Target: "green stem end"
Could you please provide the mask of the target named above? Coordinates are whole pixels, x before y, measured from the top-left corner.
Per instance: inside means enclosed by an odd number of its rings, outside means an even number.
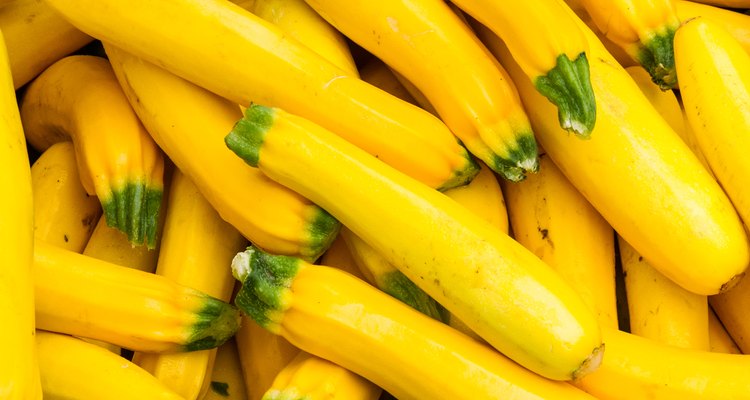
[[[159,216],[163,194],[162,188],[151,188],[141,181],[124,184],[122,188],[113,190],[108,199],[102,201],[103,212],[107,225],[117,229],[126,234],[130,243],[136,246],[145,244],[150,249],[154,249],[156,245]]]
[[[648,71],[654,83],[658,85],[662,90],[678,89],[678,82],[675,65],[674,52],[673,44],[676,27],[669,27],[651,37],[639,46],[636,56],[636,60]]]
[[[275,112],[273,108],[255,104],[251,104],[245,111],[245,115],[237,122],[231,131],[225,138],[225,143],[229,149],[246,162],[249,166],[258,167],[260,152],[266,133],[274,123]]]
[[[537,90],[550,101],[557,106],[560,126],[565,130],[573,132],[580,138],[588,138],[593,130],[596,119],[596,101],[590,79],[589,65],[584,51],[577,56],[575,60],[571,60],[564,54],[558,55],[555,66],[545,75],[536,78],[534,83]]]
[[[198,314],[199,318],[192,328],[193,332],[191,335],[188,343],[184,345],[184,351],[194,351],[214,348],[219,346],[235,335],[240,325],[240,314],[239,310],[230,304],[205,294],[205,304]]]
[[[261,326],[273,332],[278,324],[278,318],[288,307],[287,300],[291,285],[303,262],[300,258],[288,256],[270,254],[253,247],[248,247],[245,251],[237,254],[232,261],[231,267],[234,277],[242,283],[241,287],[235,298],[235,304]]]

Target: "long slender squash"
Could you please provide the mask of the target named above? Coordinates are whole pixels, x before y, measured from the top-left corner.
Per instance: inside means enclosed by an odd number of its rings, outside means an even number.
[[[71,142],[59,142],[50,147],[32,164],[31,168],[34,214],[34,226],[35,236],[49,243],[77,252],[82,252],[86,245],[102,213],[101,207],[97,198],[87,194],[81,183],[76,162],[75,151]]]
[[[446,196],[392,168],[313,122],[279,109],[253,104],[225,140],[228,146],[251,166],[256,166],[269,177],[306,196],[327,210],[423,290],[464,322],[481,337],[506,355],[535,372],[554,379],[573,379],[595,369],[602,355],[599,327],[592,313],[568,284],[547,265],[500,230]]]
[[[308,5],[302,0],[254,0],[251,6],[244,7],[259,17],[274,24],[288,35],[306,46],[351,76],[358,77],[359,73],[344,36],[327,22]]]
[[[87,400],[91,399],[104,400],[130,400],[135,399],[176,400],[185,399],[164,385],[146,371],[124,358],[102,348],[67,335],[37,330],[36,341],[38,347],[42,386],[45,399]]]
[[[82,31],[162,67],[219,95],[244,106],[254,103],[279,106],[315,121],[393,166],[435,188],[445,189],[467,183],[478,172],[475,163],[441,120],[418,108],[399,100],[336,67],[309,48],[287,36],[280,28],[225,0],[181,0],[155,3],[149,0],[123,2],[119,0],[51,0],[47,1]]]
[[[264,395],[262,400],[379,400],[382,389],[358,375],[334,363],[302,351],[286,366],[277,375],[272,385]]]
[[[19,89],[56,61],[74,52],[93,40],[90,36],[83,33],[72,25],[46,2],[37,0],[9,0],[0,5],[0,26],[5,38],[15,89]]]
[[[706,296],[687,291],[657,271],[624,240],[618,237],[620,257],[624,276],[627,299],[630,333],[673,346],[708,351],[709,349],[708,301]]]
[[[42,151],[58,141],[70,140],[74,143],[80,176],[84,187],[89,194],[98,196],[108,225],[115,227],[127,234],[129,240],[135,245],[146,244],[151,248],[155,248],[158,215],[163,189],[164,160],[161,152],[144,128],[130,106],[117,81],[110,65],[106,59],[93,56],[68,56],[56,62],[35,79],[26,91],[21,104],[21,115],[28,141],[35,149]]]
[[[681,22],[672,0],[611,0],[607,1],[595,0],[582,0],[581,2],[597,27],[608,38],[621,47],[648,71],[654,83],[664,90],[676,88],[678,79],[675,69],[673,43],[674,35]]]
[[[543,399],[590,399],[588,395],[563,382],[546,379],[520,366],[496,351],[417,311],[360,280],[335,268],[309,264],[298,258],[271,255],[252,248],[236,256],[232,263],[233,273],[243,284],[234,302],[265,328],[284,337],[304,351],[333,362],[369,380],[400,399]]]
[[[193,351],[217,347],[235,333],[239,324],[239,312],[229,304],[197,290],[181,285],[164,277],[116,265],[52,246],[37,240],[34,244],[34,274],[35,306],[37,326],[42,329],[95,339],[136,351],[161,352]]]
[[[659,271],[685,288],[699,294],[709,295],[728,290],[739,280],[750,262],[748,240],[739,218],[730,201],[713,178],[704,168],[688,147],[651,105],[627,73],[606,51],[591,32],[587,30],[591,51],[591,80],[598,99],[597,127],[590,140],[584,141],[565,135],[550,119],[555,111],[538,93],[497,37],[486,29],[480,31],[480,36],[506,67],[516,82],[525,105],[529,111],[539,140],[546,152],[570,181],[624,239]]]
[[[680,92],[688,120],[699,146],[713,173],[730,199],[746,226],[750,226],[750,191],[747,187],[747,182],[750,178],[750,161],[743,150],[750,145],[750,73],[750,56],[743,48],[721,25],[703,17],[698,17],[685,22],[675,36],[675,51],[678,72],[685,80],[680,86]]]
[[[685,21],[699,16],[707,18],[721,25],[732,34],[735,39],[739,41],[746,50],[750,52],[750,16],[744,13],[734,11],[692,1],[682,0],[674,0],[679,19]]]
[[[607,354],[598,370],[574,384],[602,400],[665,399],[693,400],[722,399],[747,399],[750,392],[750,380],[746,379],[750,363],[750,356],[731,354],[714,353],[671,346],[617,330],[603,329],[604,339],[607,345]]]
[[[559,126],[565,130],[571,131],[584,138],[589,137],[596,123],[597,109],[597,101],[590,82],[588,45],[585,34],[579,23],[579,19],[563,0],[537,0],[532,2],[510,1],[456,0],[452,2],[503,39],[526,75],[531,80],[538,91],[557,107]]]
[[[615,249],[613,229],[564,176],[547,154],[541,154],[540,159],[540,172],[523,182],[503,184],[514,239],[520,243],[557,271],[576,291],[595,314],[601,326],[618,327],[615,287]]]
[[[42,394],[40,386],[36,352],[34,342],[34,298],[32,272],[32,264],[34,249],[33,206],[32,184],[26,143],[17,105],[8,57],[3,36],[0,30],[0,159],[2,163],[0,170],[0,185],[8,190],[0,202],[0,318],[3,322],[3,327],[0,331],[0,340],[5,347],[0,365],[0,398],[12,400],[41,399]]]
[[[435,108],[443,121],[470,151],[492,169],[507,179],[517,182],[538,169],[537,148],[531,127],[516,91],[506,72],[493,60],[465,23],[442,0],[391,0],[375,2],[354,2],[343,0],[306,0],[315,10],[340,31],[383,61],[417,87]]]
[[[156,273],[180,284],[203,292],[222,301],[229,302],[234,286],[234,280],[229,269],[217,268],[217,265],[230,262],[233,256],[246,245],[246,241],[237,230],[221,219],[190,179],[177,170],[172,175],[168,199],[167,213]],[[216,348],[204,350],[185,353],[160,354],[136,352],[133,358],[134,362],[151,373],[173,390],[187,399],[201,399],[210,388],[210,377],[216,354]]]
[[[222,218],[238,230],[255,245],[278,254],[298,255],[309,260],[314,260],[327,248],[339,230],[340,224],[326,212],[305,198],[269,179],[258,170],[247,166],[222,144],[222,140],[242,114],[238,105],[106,43],[105,45],[108,56],[127,96],[140,118],[155,140],[179,169],[193,181]]]

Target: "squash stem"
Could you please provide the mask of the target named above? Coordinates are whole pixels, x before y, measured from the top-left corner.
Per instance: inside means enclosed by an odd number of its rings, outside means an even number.
[[[670,90],[678,87],[678,82],[675,65],[673,44],[676,27],[668,27],[652,36],[649,40],[642,44],[639,48],[636,55],[636,59],[649,73],[653,82],[657,84],[662,90]]]
[[[240,325],[240,314],[239,310],[230,304],[204,294],[205,303],[198,315],[198,320],[192,327],[192,332],[189,342],[184,345],[184,351],[195,351],[215,348],[224,343],[236,333]]]
[[[557,106],[559,123],[563,129],[574,132],[579,138],[588,138],[595,125],[596,115],[596,102],[592,86],[590,81],[589,66],[585,52],[581,52],[575,60],[571,60],[564,54],[558,55],[556,66],[545,75],[536,78],[534,84],[537,90],[550,101]]]
[[[273,332],[278,329],[278,319],[289,306],[290,287],[303,262],[300,258],[266,253],[254,247],[248,247],[244,252],[240,252],[233,258],[231,266],[234,277],[243,284],[235,297],[235,304],[261,326]]]
[[[151,188],[141,181],[124,184],[121,188],[113,190],[109,196],[101,201],[105,220],[108,226],[115,228],[127,235],[129,242],[135,246],[146,244],[149,250],[155,248],[160,209],[163,192],[162,188]]]

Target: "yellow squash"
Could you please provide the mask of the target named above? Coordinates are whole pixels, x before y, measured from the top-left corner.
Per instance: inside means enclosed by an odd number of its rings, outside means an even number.
[[[102,348],[67,335],[37,330],[36,336],[42,385],[45,399],[58,400],[127,400],[138,399],[161,400],[178,400],[185,399],[164,385],[146,371],[124,358]]]
[[[232,263],[233,273],[243,284],[234,302],[265,328],[286,338],[302,350],[335,363],[367,379],[401,400],[436,399],[588,399],[592,398],[564,382],[549,380],[522,367],[491,348],[417,311],[366,283],[335,268],[310,264],[298,258],[272,255],[250,248],[236,256]]]
[[[443,194],[394,169],[316,124],[277,108],[252,105],[226,138],[227,146],[250,165],[256,166],[271,178],[306,196],[328,211],[418,286],[500,351],[533,371],[554,379],[571,379],[593,370],[601,359],[602,351],[598,325],[593,314],[563,279],[533,254],[494,226]]]
[[[305,352],[300,352],[294,359],[279,372],[272,385],[264,395],[262,400],[379,400],[382,389],[358,375],[336,364]]]
[[[0,184],[5,194],[0,201],[0,319],[3,327],[0,331],[0,341],[5,347],[0,364],[0,398],[11,400],[30,400],[41,399],[42,394],[40,386],[36,351],[34,343],[34,297],[32,273],[32,264],[34,249],[33,203],[32,183],[24,133],[18,111],[9,62],[3,36],[0,30],[0,163]]]
[[[581,2],[594,23],[605,36],[623,49],[646,69],[655,83],[664,90],[677,88],[677,75],[675,70],[674,59],[673,40],[675,32],[680,25],[680,20],[672,0],[582,0]]]
[[[742,352],[729,334],[716,314],[710,306],[709,309],[709,321],[708,325],[709,329],[709,349],[711,352],[715,352],[731,354],[741,354]]]
[[[626,289],[630,331],[634,334],[674,346],[699,350],[709,350],[708,302],[706,296],[687,291],[657,271],[624,240],[618,237],[620,256]]]
[[[21,102],[21,116],[29,144],[41,152],[56,142],[71,140],[75,146],[80,175],[84,187],[89,194],[98,196],[108,225],[123,231],[134,245],[146,244],[150,248],[155,248],[158,214],[162,195],[164,164],[162,153],[141,124],[119,85],[110,65],[106,59],[93,56],[68,56],[54,63],[29,85]]]
[[[218,347],[218,348],[210,380],[210,388],[203,398],[203,400],[248,400],[246,385],[243,374],[238,351],[235,339],[233,338]]]
[[[691,1],[704,4],[721,7],[736,8],[750,8],[750,1],[746,0],[691,0]]]
[[[358,77],[358,71],[344,36],[334,28],[302,0],[254,0],[251,5],[243,5],[235,2],[259,17],[272,23],[285,32],[285,34],[303,44],[351,76]]]
[[[740,42],[746,51],[750,51],[750,16],[744,13],[734,11],[692,1],[682,0],[674,0],[678,15],[680,20],[684,21],[701,16],[722,25],[725,29],[731,33],[734,38]]]
[[[348,74],[289,36],[280,28],[225,0],[183,0],[154,3],[148,0],[123,2],[119,0],[49,0],[48,2],[82,30],[97,38],[156,64],[221,96],[245,106],[254,103],[279,106],[315,121],[393,166],[435,188],[449,188],[467,183],[477,172],[477,166],[441,120],[418,108],[402,101]]]
[[[570,183],[546,154],[541,154],[539,173],[520,183],[508,183],[503,186],[508,208],[514,238],[520,243],[557,271],[576,291],[597,317],[601,326],[618,327],[615,287],[615,250],[613,229],[576,189]]]
[[[238,231],[222,220],[188,177],[177,170],[172,175],[169,193],[166,218],[156,273],[177,283],[203,292],[222,301],[229,301],[234,287],[234,280],[228,268],[217,268],[217,265],[229,263],[234,255],[244,247],[246,241]],[[216,354],[216,348],[185,353],[161,354],[136,352],[133,358],[134,362],[155,376],[167,386],[187,399],[201,399],[210,388],[210,376]]]
[[[0,6],[0,27],[5,37],[15,90],[23,86],[56,61],[74,52],[94,39],[76,28],[45,1],[35,0],[6,0]]]
[[[170,352],[202,350],[218,346],[234,334],[239,324],[239,312],[229,304],[197,290],[184,286],[164,277],[120,266],[52,246],[37,240],[34,244],[34,274],[35,306],[37,326],[41,329],[64,333],[99,340],[136,351],[159,352]]]
[[[607,347],[607,354],[598,370],[574,384],[602,400],[666,399],[673,400],[742,399],[747,399],[750,393],[750,380],[746,379],[747,372],[750,367],[750,356],[684,349],[616,330],[602,329]]]
[[[159,254],[159,249],[148,249],[147,246],[137,246],[133,247],[128,240],[126,235],[120,231],[107,225],[104,217],[101,217],[95,227],[82,253],[87,256],[122,266],[139,270],[146,272],[153,273],[156,268]]]
[[[719,24],[703,16],[685,22],[675,36],[675,51],[678,73],[681,77],[680,92],[689,124],[693,131],[697,142],[713,173],[732,202],[737,212],[746,224],[750,223],[750,189],[746,186],[750,176],[750,161],[744,151],[750,144],[750,60],[750,56],[734,38]]]
[[[510,1],[456,0],[452,2],[504,40],[523,71],[532,82],[538,91],[557,107],[559,126],[565,130],[571,131],[584,138],[588,138],[595,126],[597,115],[597,103],[589,77],[589,62],[592,55],[588,53],[588,45],[585,33],[576,14],[561,0]]]
[[[192,180],[219,215],[257,246],[278,254],[298,255],[313,261],[326,249],[338,231],[340,224],[327,213],[303,197],[269,179],[258,170],[247,166],[223,145],[222,139],[242,114],[237,105],[151,64],[106,43],[107,53],[125,92],[137,113],[155,140],[180,170]]]
[[[563,173],[614,229],[660,272],[690,291],[707,295],[729,290],[744,273],[750,261],[747,237],[740,220],[731,203],[720,187],[680,138],[649,102],[629,75],[606,51],[592,33],[588,31],[591,54],[591,80],[598,99],[597,126],[590,140],[583,141],[566,135],[553,121],[554,109],[537,92],[496,36],[485,30],[480,36],[501,60],[515,80],[543,148]]]
[[[35,236],[51,244],[77,252],[83,251],[102,213],[101,207],[97,198],[87,194],[81,183],[79,176],[74,148],[71,142],[58,142],[44,151],[31,167],[34,214],[34,228]]]
[[[272,333],[260,326],[249,316],[243,315],[241,326],[235,337],[240,361],[249,400],[261,400],[267,389],[271,386],[276,375],[301,351],[282,337]]]
[[[340,31],[383,61],[417,87],[435,108],[441,118],[469,151],[506,179],[518,181],[538,169],[536,144],[530,124],[512,83],[504,70],[492,58],[467,25],[441,0],[388,0],[376,2],[355,2],[344,0],[307,0],[308,4]]]
[[[750,321],[747,317],[747,311],[750,306],[750,279],[743,279],[733,289],[725,293],[718,295],[709,297],[709,303],[731,337],[744,354],[750,354]]]

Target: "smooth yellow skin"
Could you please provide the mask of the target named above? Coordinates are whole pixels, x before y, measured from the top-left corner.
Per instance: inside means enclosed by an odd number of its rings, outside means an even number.
[[[102,213],[101,206],[97,197],[88,195],[82,185],[79,177],[74,148],[72,142],[59,142],[48,148],[31,166],[31,173],[34,213],[34,233],[36,237],[56,246],[77,252],[83,251]]]
[[[750,1],[746,0],[690,0],[696,3],[700,3],[708,5],[723,7],[734,8],[750,8]]]
[[[265,394],[263,399],[276,400],[376,400],[380,398],[382,389],[364,378],[340,366],[329,361],[302,351],[278,373],[272,385]]]
[[[111,400],[153,399],[158,400],[179,400],[184,398],[169,389],[146,371],[124,358],[100,347],[66,335],[43,331],[37,331],[36,338],[44,399],[57,400],[86,400],[90,399]]]
[[[133,247],[125,234],[118,230],[108,226],[104,217],[100,217],[82,253],[88,256],[111,263],[130,268],[146,272],[153,273],[156,268],[159,255],[159,249],[149,250],[145,245]]]
[[[733,289],[725,293],[715,296],[709,297],[709,303],[729,334],[743,353],[750,354],[750,322],[747,317],[747,311],[750,306],[750,279],[743,279]]]
[[[0,31],[0,158],[3,166],[0,170],[0,185],[5,189],[0,208],[0,282],[0,318],[3,322],[3,327],[0,331],[0,340],[6,347],[0,363],[0,398],[11,400],[42,399],[34,338],[34,297],[32,273],[32,255],[34,251],[33,199],[30,169],[23,129],[18,111],[9,62],[2,33]]]
[[[724,327],[721,321],[711,307],[709,307],[708,317],[709,337],[709,351],[714,352],[732,354],[741,354],[742,352]]]
[[[493,349],[417,311],[361,281],[334,268],[305,264],[295,277],[289,292],[291,307],[283,312],[279,333],[305,351],[334,362],[368,379],[401,400],[434,399],[591,399],[588,395],[563,382],[548,380],[521,367]]]
[[[34,275],[35,305],[37,328],[95,339],[137,351],[158,352],[179,351],[189,338],[193,324],[197,323],[197,314],[204,305],[203,293],[163,277],[120,266],[51,246],[37,240],[35,244],[34,261]]]
[[[272,383],[278,373],[301,351],[281,336],[274,334],[263,328],[247,316],[243,316],[240,328],[235,336],[244,379],[247,390],[247,399],[252,400],[260,400]]]
[[[282,30],[290,37],[298,41],[314,51],[319,55],[353,77],[359,77],[358,71],[344,36],[334,28],[302,0],[254,0],[251,7],[243,7],[259,17],[274,24]]]
[[[750,16],[743,13],[724,9],[706,4],[701,4],[695,1],[679,0],[674,0],[678,15],[681,21],[685,21],[700,16],[707,18],[722,25],[725,29],[731,33],[734,38],[740,42],[745,50],[750,52]]]
[[[657,271],[628,244],[622,238],[618,238],[620,254],[626,289],[631,333],[673,346],[698,350],[709,350],[708,302],[706,296],[690,292],[673,282]]]
[[[743,48],[721,25],[706,18],[696,18],[684,23],[675,36],[675,51],[678,73],[684,81],[679,87],[688,121],[695,134],[697,141],[711,169],[742,219],[747,223],[750,219],[750,191],[746,188],[750,173],[750,163],[744,149],[750,146],[750,92],[750,57]]]
[[[159,145],[180,170],[190,178],[223,219],[228,222],[257,246],[277,254],[299,255],[309,259],[319,250],[311,249],[309,225],[319,208],[303,197],[269,179],[259,171],[246,165],[223,144],[223,138],[242,115],[237,105],[147,62],[141,60],[106,43],[106,51],[127,95],[144,124]]]
[[[594,32],[600,41],[615,59],[624,67],[636,66],[640,67],[637,61],[634,60],[632,56],[623,50],[623,48],[613,42],[602,33],[596,25],[586,10],[583,4],[583,0],[564,0],[565,2],[586,25],[590,30]]]
[[[615,288],[615,253],[613,229],[565,177],[547,155],[540,155],[540,171],[523,182],[504,184],[504,189],[514,238],[520,243],[557,271],[574,289],[596,316],[601,326],[617,328],[618,324]]]
[[[5,37],[15,89],[19,88],[30,81],[45,69],[58,60],[81,48],[94,39],[76,28],[43,0],[5,0],[0,5],[0,27]]]
[[[379,58],[417,87],[435,108],[443,121],[472,153],[496,170],[495,157],[511,160],[523,170],[520,174],[537,169],[535,154],[525,154],[520,158],[510,153],[519,148],[518,137],[532,137],[531,127],[514,86],[507,74],[487,52],[466,24],[443,1],[425,0],[362,2],[354,2],[343,0],[307,0],[308,4],[340,31]]]
[[[84,187],[89,194],[98,196],[101,202],[109,200],[114,190],[122,189],[125,184],[133,182],[146,182],[150,188],[161,188],[164,165],[163,157],[158,147],[140,122],[127,100],[107,60],[101,57],[89,56],[68,56],[52,65],[30,85],[24,96],[21,106],[21,116],[29,144],[40,152],[59,141],[72,140],[75,146],[80,176]]]
[[[235,281],[229,268],[216,268],[217,265],[229,263],[237,252],[244,249],[246,241],[237,230],[221,219],[219,215],[205,199],[191,180],[176,169],[171,178],[166,218],[156,273],[180,284],[198,290],[224,301],[229,301],[233,290]],[[201,399],[209,389],[211,372],[216,354],[216,349],[171,354],[136,353],[132,360],[180,395],[187,399]]]
[[[579,0],[592,20],[605,36],[628,52],[631,56],[635,57],[639,48],[644,44],[649,42],[653,37],[664,33],[669,29],[676,29],[680,23],[673,0],[609,0],[605,1],[589,0]]]
[[[221,385],[226,384],[226,395],[212,386],[207,392],[202,400],[248,400],[247,391],[236,343],[234,339],[231,339],[218,347],[216,356],[210,380],[213,385],[217,384]]]
[[[259,168],[268,176],[319,204],[428,294],[464,322],[481,337],[509,357],[538,373],[553,379],[570,379],[589,370],[581,365],[591,357],[591,368],[595,368],[600,353],[596,351],[601,345],[598,325],[593,314],[568,284],[555,272],[532,253],[495,227],[445,195],[399,172],[314,123],[279,109],[273,109],[273,123],[266,132],[260,152]],[[311,181],[310,176],[320,177]]]
[[[506,44],[526,75],[532,80],[540,76],[546,75],[556,64],[557,57],[562,54],[567,55],[571,60],[576,58],[579,54],[588,50],[588,44],[584,32],[577,22],[579,19],[563,0],[538,0],[530,2],[518,1],[501,1],[457,0],[453,3],[498,35]]]
[[[300,43],[288,37],[281,29],[241,8],[224,0],[181,0],[174,2],[81,0],[74,3],[67,0],[52,0],[48,2],[85,32],[152,62],[225,98],[246,106],[252,103],[279,106],[316,121],[384,161],[435,188],[443,187],[458,173],[463,173],[469,164],[465,149],[458,144],[450,131],[439,119],[380,90],[343,71]]]
[[[750,382],[747,378],[747,372],[750,367],[750,356],[684,349],[616,330],[603,329],[604,339],[607,345],[607,353],[599,369],[575,384],[601,400],[659,399],[672,400],[739,399],[747,399],[750,392]]]
[[[563,173],[614,229],[659,271],[693,293],[709,295],[729,289],[744,272],[750,261],[747,236],[732,205],[717,183],[641,92],[625,70],[601,47],[593,34],[589,32],[592,53],[590,58],[591,80],[598,103],[597,122],[590,140],[580,140],[565,133],[554,120],[556,109],[537,92],[494,35],[485,30],[481,37],[504,64],[516,82],[540,143]]]

